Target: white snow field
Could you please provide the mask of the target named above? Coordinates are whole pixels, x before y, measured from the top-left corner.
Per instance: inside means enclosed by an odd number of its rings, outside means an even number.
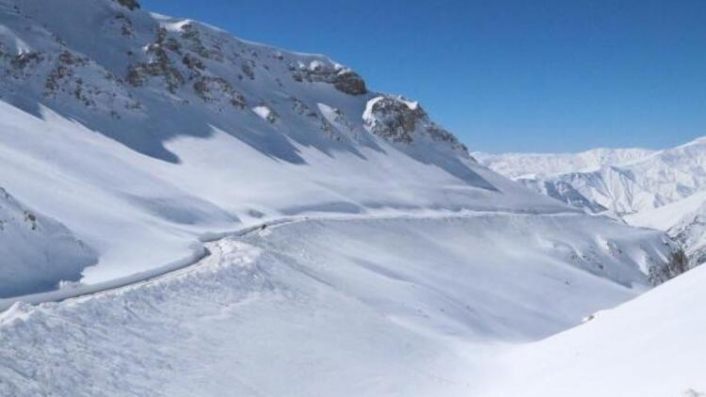
[[[615,309],[601,312],[592,320],[581,326],[539,342],[527,345],[505,354],[497,368],[503,372],[495,375],[504,378],[503,385],[485,396],[574,396],[578,397],[609,396],[674,396],[697,397],[706,395],[706,379],[704,361],[706,350],[703,331],[706,327],[706,315],[701,305],[706,297],[706,267],[700,266]]]
[[[57,280],[74,281],[80,280],[83,269],[96,263],[97,259],[94,252],[77,239],[68,229],[59,223],[25,207],[0,187],[0,298],[26,294],[56,287]]]
[[[671,395],[702,387],[693,374],[691,357],[704,351],[696,333],[682,335],[679,343],[653,351],[651,341],[673,332],[646,314],[640,297],[620,309],[632,327],[601,317],[555,338],[539,341],[580,324],[582,318],[629,300],[683,271],[679,249],[663,232],[632,227],[608,217],[591,214],[531,190],[479,164],[453,135],[432,121],[418,102],[372,91],[356,72],[324,56],[296,53],[244,41],[206,24],[147,13],[133,0],[0,0],[0,185],[12,195],[0,196],[0,385],[0,396],[452,396],[491,395],[507,387],[536,387],[525,371],[571,371],[560,355],[532,361],[544,346],[588,349],[583,334],[621,326],[615,340],[630,358],[669,352],[673,379],[659,390]],[[673,287],[683,281],[662,286],[644,298],[663,296],[653,314],[700,316],[694,305],[680,304]],[[631,389],[634,378],[627,377],[615,390]],[[590,367],[596,354],[574,368]],[[658,379],[650,378],[635,387],[635,391]]]
[[[488,213],[449,217],[411,217],[323,220],[306,220],[265,228],[238,239],[226,238],[207,245],[212,254],[198,264],[140,284],[62,302],[37,305],[16,304],[0,317],[0,396],[316,396],[469,396],[504,385],[506,379],[496,367],[505,353],[579,323],[586,315],[634,297],[650,287],[642,268],[649,263],[663,261],[665,243],[660,234],[577,214],[540,215]]]

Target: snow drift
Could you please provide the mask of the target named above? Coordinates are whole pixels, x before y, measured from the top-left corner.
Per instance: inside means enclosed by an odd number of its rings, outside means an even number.
[[[78,281],[84,268],[96,263],[97,259],[94,252],[79,240],[63,225],[23,206],[0,187],[0,298],[16,295],[36,292],[56,288],[61,281]]]
[[[266,395],[309,396],[468,396],[505,381],[493,367],[497,355],[518,344],[534,341],[580,323],[584,316],[632,298],[651,286],[643,268],[664,259],[665,245],[659,232],[635,229],[578,214],[545,216],[487,213],[448,217],[430,216],[365,219],[349,217],[336,220],[305,220],[262,229],[241,238],[227,238],[207,245],[212,255],[196,265],[141,284],[59,303],[32,306],[17,304],[0,318],[0,394],[18,397],[44,395],[101,396],[125,395],[176,396]]]

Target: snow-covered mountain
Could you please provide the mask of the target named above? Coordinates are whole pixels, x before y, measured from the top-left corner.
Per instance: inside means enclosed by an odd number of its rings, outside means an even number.
[[[0,0],[0,182],[17,200],[6,198],[9,227],[0,242],[0,251],[20,256],[1,268],[26,272],[24,285],[2,278],[2,296],[44,291],[36,295],[0,299],[0,360],[0,394],[11,396],[64,395],[82,396],[265,395],[473,395],[485,381],[502,381],[485,372],[500,350],[546,337],[579,324],[583,317],[633,298],[687,270],[679,248],[661,231],[632,227],[608,217],[592,215],[533,191],[479,164],[460,141],[432,120],[420,103],[398,96],[375,92],[356,72],[322,55],[302,54],[241,40],[206,24],[148,13],[134,0]],[[634,159],[643,155],[636,151],[615,156]],[[570,195],[589,199],[577,187]],[[32,249],[23,251],[17,241],[26,241]]]
[[[497,155],[477,155],[481,162],[496,170],[514,178],[532,189],[593,213],[609,211],[620,216],[630,224],[655,228],[667,231],[685,245],[687,252],[698,264],[704,261],[701,254],[706,247],[702,241],[701,220],[705,213],[704,209],[706,185],[706,138],[700,138],[681,146],[653,152],[636,149],[603,149],[575,154],[529,154],[524,157],[519,154]],[[593,164],[592,168],[577,169],[576,164],[585,165],[585,157],[601,159]],[[533,175],[523,174],[525,169],[531,169]]]
[[[610,209],[620,215],[630,214],[662,206],[685,198],[706,188],[706,138],[701,138],[677,147],[658,151],[651,151],[639,149],[601,149],[575,154],[522,154],[492,155],[474,153],[480,162],[497,171],[536,189],[554,187],[556,191],[561,191],[562,186],[569,185],[583,196],[590,205]],[[554,197],[563,198],[562,194],[555,194]]]
[[[232,229],[268,218],[314,211],[357,213],[378,209],[414,210],[427,208],[556,212],[567,210],[551,200],[527,194],[524,189],[476,164],[456,138],[431,121],[419,103],[369,90],[359,74],[323,56],[294,53],[236,39],[225,32],[197,22],[156,15],[110,0],[1,0],[0,5],[0,131],[0,179],[8,190],[27,204],[62,222],[99,253],[99,264],[85,271],[84,282],[99,282],[192,256],[202,234]]]
[[[652,150],[636,148],[620,149],[599,148],[577,153],[513,153],[493,154],[481,152],[474,152],[473,156],[478,159],[481,163],[498,172],[514,179],[535,177],[539,178],[559,174],[563,174],[571,172],[590,171],[609,165],[614,165],[638,161],[656,152]]]

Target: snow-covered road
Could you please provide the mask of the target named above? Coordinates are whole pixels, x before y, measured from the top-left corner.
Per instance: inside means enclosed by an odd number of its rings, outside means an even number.
[[[230,395],[261,396],[363,395],[370,396],[443,396],[468,395],[486,388],[498,353],[524,342],[536,340],[578,324],[584,315],[626,301],[647,288],[646,278],[639,268],[646,255],[660,255],[661,242],[655,232],[630,230],[615,222],[614,229],[606,228],[603,220],[568,214],[545,215],[477,213],[464,216],[435,216],[340,219],[302,219],[221,239],[205,244],[211,254],[192,265],[138,283],[80,297],[37,305],[15,304],[0,317],[0,395],[25,396],[61,395],[84,396],[207,396]],[[611,247],[620,247],[620,258]],[[593,223],[602,225],[599,235]]]
[[[47,302],[56,302],[72,298],[98,293],[147,281],[196,264],[211,254],[205,243],[212,242],[229,237],[243,237],[254,232],[291,223],[317,219],[322,220],[388,219],[403,218],[435,218],[451,216],[466,217],[481,214],[487,214],[487,211],[468,211],[452,214],[448,211],[429,211],[399,213],[361,214],[355,215],[324,213],[274,218],[261,222],[244,226],[231,231],[203,233],[199,238],[200,243],[192,245],[192,252],[185,257],[179,258],[162,265],[152,267],[147,270],[101,282],[89,284],[75,283],[63,283],[63,288],[52,291],[8,298],[0,298],[0,311],[6,310],[17,302],[36,304]]]

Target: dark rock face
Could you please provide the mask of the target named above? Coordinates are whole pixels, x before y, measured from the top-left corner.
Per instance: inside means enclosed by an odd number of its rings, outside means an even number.
[[[691,269],[690,262],[683,250],[679,249],[673,251],[668,261],[668,263],[662,266],[654,266],[649,269],[649,281],[654,285],[658,285],[671,279]]]
[[[367,88],[365,83],[361,76],[354,72],[349,70],[344,70],[336,74],[333,81],[334,87],[340,91],[352,95],[363,95],[367,93]]]
[[[170,92],[174,93],[178,88],[184,84],[185,80],[182,74],[175,66],[168,55],[167,51],[174,51],[173,46],[168,45],[166,29],[162,28],[158,31],[156,40],[147,47],[147,54],[151,56],[151,61],[133,65],[129,68],[127,76],[127,81],[132,85],[136,87],[142,86],[148,77],[156,77],[161,76],[164,80]]]
[[[339,65],[331,65],[318,62],[314,62],[308,66],[300,65],[298,66],[290,65],[289,69],[292,73],[292,78],[296,81],[301,82],[305,81],[312,82],[321,82],[333,84],[336,89],[344,93],[351,95],[365,95],[368,91],[365,82],[361,76],[355,72]]]
[[[373,133],[389,141],[394,142],[410,143],[414,140],[413,135],[417,127],[417,123],[427,116],[419,105],[412,109],[408,104],[401,100],[391,97],[382,97],[373,99],[374,103],[370,107],[370,113],[365,121]]]
[[[427,114],[419,104],[406,101],[401,98],[390,96],[381,96],[368,101],[368,107],[363,117],[365,124],[371,132],[391,142],[410,144],[423,137],[436,142],[446,143],[453,150],[468,156],[467,148],[462,144],[458,140],[454,135],[432,122],[430,120]]]
[[[118,3],[132,11],[132,10],[139,9],[140,7],[140,3],[136,0],[117,0]]]

